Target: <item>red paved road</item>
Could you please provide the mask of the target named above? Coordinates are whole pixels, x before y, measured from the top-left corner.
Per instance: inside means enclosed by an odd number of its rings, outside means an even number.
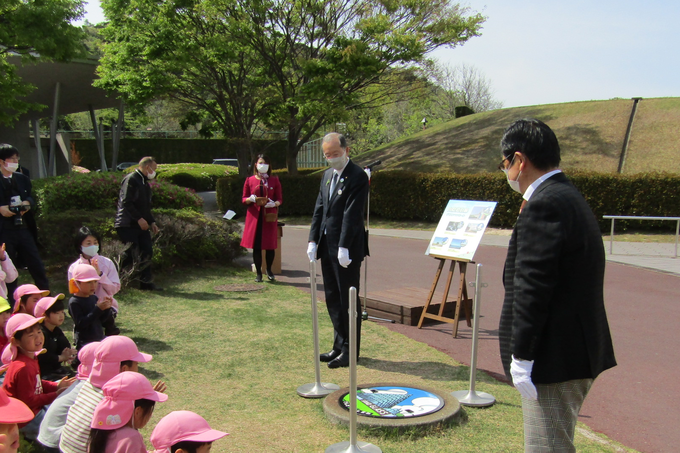
[[[680,315],[680,277],[616,264],[608,263],[605,280],[605,299],[618,363],[617,367],[602,374],[596,381],[581,412],[581,420],[592,428],[629,447],[644,452],[678,452],[680,443],[680,389],[675,381],[680,374],[680,330],[677,325]],[[423,255],[428,243],[423,240],[383,237],[372,235],[371,240],[371,254],[368,263],[368,292],[412,286],[430,288],[438,263],[436,259]],[[502,378],[502,368],[498,351],[497,330],[503,295],[501,276],[506,251],[504,247],[481,246],[475,257],[476,262],[483,264],[483,279],[488,285],[483,291],[480,325],[478,368]],[[457,340],[451,337],[451,325],[442,322],[421,328],[385,323],[388,328],[433,346],[466,365],[470,363],[471,330],[462,322]],[[308,230],[295,228],[285,228],[282,249],[283,274],[279,280],[308,290],[308,263],[305,255]],[[469,281],[474,280],[474,271],[467,275]]]

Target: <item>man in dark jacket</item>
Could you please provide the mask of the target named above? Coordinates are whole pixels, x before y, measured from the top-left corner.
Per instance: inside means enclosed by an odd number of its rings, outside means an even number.
[[[43,290],[49,290],[49,284],[43,263],[39,255],[35,240],[23,219],[24,214],[36,204],[31,194],[32,186],[29,177],[17,172],[19,159],[19,153],[16,148],[8,144],[0,144],[0,172],[2,176],[0,180],[0,211],[2,215],[0,223],[0,246],[3,242],[6,246],[6,251],[12,261],[16,261],[19,254],[28,269],[36,285]],[[12,303],[13,293],[16,288],[16,281],[12,282],[6,282],[8,290],[8,298]]]
[[[505,371],[522,396],[526,452],[575,452],[573,441],[578,413],[594,379],[603,371],[616,365],[603,297],[603,285],[605,262],[603,243],[596,219],[583,197],[558,168],[560,161],[560,149],[556,136],[546,124],[534,119],[517,120],[507,128],[501,142],[502,160],[499,168],[505,172],[510,187],[523,195],[524,202],[510,239],[504,272],[505,297],[499,327],[500,352]]]
[[[307,253],[310,261],[320,257],[322,270],[327,309],[335,330],[334,342],[332,350],[320,355],[320,360],[328,363],[329,368],[347,367],[349,363],[349,288],[354,287],[359,291],[361,263],[366,255],[364,216],[364,209],[368,194],[369,182],[366,173],[349,159],[349,148],[343,135],[331,133],[324,137],[322,145],[324,154],[331,167],[324,173],[312,219]],[[357,316],[357,355],[359,354],[361,323],[360,304],[357,303],[357,313],[351,315]]]
[[[128,245],[121,267],[128,267],[134,262],[136,257],[139,257],[140,275],[140,290],[163,290],[153,283],[151,268],[152,248],[151,233],[157,234],[159,230],[151,213],[151,189],[148,181],[155,178],[157,165],[153,157],[145,157],[140,160],[138,168],[126,176],[122,182],[117,207],[117,213],[114,226],[121,241]]]

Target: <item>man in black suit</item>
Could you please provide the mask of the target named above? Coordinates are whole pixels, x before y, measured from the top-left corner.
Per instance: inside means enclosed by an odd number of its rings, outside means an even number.
[[[616,365],[603,298],[603,284],[605,261],[603,244],[597,221],[583,197],[558,168],[560,161],[560,149],[556,136],[546,124],[534,119],[522,119],[507,127],[501,143],[502,161],[499,168],[505,172],[510,186],[523,195],[524,201],[510,240],[504,273],[505,296],[499,328],[500,350],[505,373],[522,395],[526,452],[574,452],[573,439],[578,413],[594,379],[603,371]]]
[[[18,149],[8,144],[0,144],[0,172],[2,176],[0,180],[0,213],[2,217],[0,224],[0,244],[5,243],[6,251],[12,261],[16,262],[19,255],[31,274],[35,284],[40,289],[49,290],[49,282],[33,236],[26,223],[23,219],[24,215],[36,204],[32,196],[32,187],[29,177],[17,172],[19,165],[19,153]],[[13,301],[13,293],[17,286],[16,280],[12,282],[7,282],[8,296],[9,300]]]
[[[320,355],[320,360],[328,363],[329,369],[349,366],[349,287],[355,287],[359,291],[361,262],[366,255],[364,216],[364,209],[368,194],[369,186],[367,174],[349,159],[349,148],[343,135],[332,132],[324,137],[322,146],[324,154],[331,167],[324,173],[312,220],[308,248],[308,256],[310,260],[320,258],[321,262],[327,308],[334,327],[334,343],[331,351]],[[357,355],[359,352],[361,323],[360,304],[357,304]]]

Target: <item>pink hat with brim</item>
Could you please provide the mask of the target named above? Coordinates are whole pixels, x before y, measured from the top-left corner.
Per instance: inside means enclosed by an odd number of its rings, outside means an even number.
[[[13,295],[15,302],[14,313],[18,312],[20,304],[19,300],[25,295],[30,294],[41,294],[43,298],[50,294],[50,290],[43,290],[39,289],[36,285],[30,284],[26,284],[20,286],[15,290]]]
[[[19,313],[11,316],[5,327],[5,335],[9,342],[3,350],[1,359],[3,364],[0,368],[0,372],[6,370],[11,362],[16,359],[18,352],[18,348],[10,342],[16,332],[26,329],[35,324],[42,322],[45,318],[36,318],[30,315],[23,313]],[[44,349],[35,353],[36,357],[45,350]]]
[[[31,421],[35,416],[33,412],[26,404],[19,400],[8,396],[4,390],[0,390],[0,423],[5,424],[23,423]]]
[[[148,362],[152,360],[152,355],[141,353],[132,339],[119,335],[107,337],[101,341],[95,353],[95,357],[89,379],[90,382],[94,387],[101,388],[112,378],[120,373],[120,366],[121,362],[125,361]]]
[[[212,442],[228,435],[228,433],[212,429],[204,418],[194,412],[188,411],[175,411],[170,413],[161,419],[153,430],[150,440],[154,448],[156,453],[170,453],[172,446],[182,441],[203,442]]]
[[[87,380],[92,370],[92,366],[95,358],[95,353],[97,348],[100,344],[100,342],[91,342],[82,347],[78,353],[78,358],[80,362],[79,366],[78,366],[76,378],[79,380]]]
[[[61,300],[65,298],[65,295],[61,293],[57,295],[52,297],[44,297],[39,300],[34,309],[34,317],[44,317],[45,313],[57,300]]]
[[[94,267],[88,264],[81,263],[76,265],[73,270],[72,275],[72,279],[80,282],[97,281],[101,279],[98,273]]]
[[[97,406],[94,412],[90,427],[105,430],[115,430],[127,424],[132,417],[136,400],[145,399],[160,402],[166,401],[168,396],[154,390],[147,378],[139,373],[130,371],[121,373],[114,377],[102,387],[104,398]]]

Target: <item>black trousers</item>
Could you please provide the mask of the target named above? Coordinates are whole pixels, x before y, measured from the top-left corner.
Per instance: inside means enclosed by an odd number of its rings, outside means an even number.
[[[27,228],[12,230],[3,228],[0,238],[0,242],[6,244],[6,252],[14,263],[19,255],[28,269],[33,279],[36,286],[40,289],[49,290],[49,282],[46,274],[44,265],[41,259],[33,236]],[[11,305],[13,299],[13,293],[17,286],[17,280],[13,282],[7,282],[8,296]]]
[[[151,235],[150,230],[142,230],[138,228],[121,227],[116,229],[119,239],[127,245],[124,257],[121,264],[121,268],[126,268],[133,264],[135,255],[139,256],[141,269],[139,276],[140,282],[142,286],[151,284],[153,280],[151,268],[151,261],[153,250]]]
[[[321,259],[321,263],[327,309],[334,328],[334,337],[333,350],[349,354],[349,287],[355,287],[357,291],[356,315],[357,319],[357,357],[360,351],[361,331],[361,305],[359,299],[361,261],[354,258],[347,268],[340,266],[337,256],[331,256],[328,251],[325,234],[323,235],[317,251],[317,256]]]

